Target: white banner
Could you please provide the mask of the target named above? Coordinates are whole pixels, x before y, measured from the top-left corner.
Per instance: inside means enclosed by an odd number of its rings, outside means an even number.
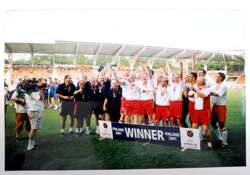
[[[100,137],[104,138],[108,138],[113,139],[112,126],[111,122],[109,121],[103,121],[99,120],[99,127],[100,133]]]
[[[189,149],[193,149],[200,150],[200,142],[199,131],[200,133],[199,129],[184,128],[180,128],[181,143],[181,147],[184,148]]]

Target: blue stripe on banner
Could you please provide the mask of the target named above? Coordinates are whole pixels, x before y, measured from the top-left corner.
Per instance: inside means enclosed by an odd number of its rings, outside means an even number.
[[[172,146],[179,147],[181,146],[180,135],[180,128],[166,127],[153,126],[139,125],[128,124],[118,123],[112,122],[112,125],[113,139],[119,139],[123,140],[134,141],[149,142],[155,144],[160,144]]]

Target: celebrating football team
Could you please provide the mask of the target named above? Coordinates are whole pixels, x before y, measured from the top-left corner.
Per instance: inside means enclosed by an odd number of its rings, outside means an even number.
[[[60,101],[59,115],[61,119],[60,132],[62,138],[65,134],[66,120],[68,115],[70,117],[69,132],[79,137],[83,132],[88,135],[91,131],[90,127],[92,112],[96,119],[96,134],[99,134],[98,120],[109,120],[113,122],[117,122],[130,124],[180,127],[201,128],[202,138],[206,140],[208,148],[212,148],[212,137],[211,130],[215,133],[216,139],[219,140],[222,146],[227,146],[226,109],[227,87],[225,83],[226,75],[219,71],[216,76],[215,82],[209,79],[204,68],[197,71],[193,71],[185,75],[183,73],[183,65],[181,62],[178,71],[174,73],[170,63],[165,70],[162,66],[160,74],[156,74],[148,66],[141,64],[137,70],[123,72],[118,74],[114,67],[103,68],[96,72],[96,77],[84,75],[83,78],[74,84],[70,75],[64,75],[64,83],[58,84],[57,79],[55,82],[45,86],[41,85],[35,90],[31,92],[22,91],[23,88],[16,88],[11,98],[16,102],[16,136],[18,139],[24,123],[26,123],[26,128],[29,132],[29,139],[28,150],[32,150],[35,145],[34,138],[37,129],[41,127],[42,122],[43,101],[46,97],[45,93],[49,98],[44,105],[50,107],[48,103],[52,100]],[[59,104],[58,102],[54,104],[58,108]],[[44,91],[43,95],[41,91]]]

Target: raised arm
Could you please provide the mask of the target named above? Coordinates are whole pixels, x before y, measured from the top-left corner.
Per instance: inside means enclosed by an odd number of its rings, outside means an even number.
[[[151,80],[152,78],[152,73],[149,67],[150,66],[146,66],[147,74],[149,79]]]
[[[165,75],[169,74],[167,73],[168,71],[164,69],[163,65],[160,66],[160,71]]]
[[[168,74],[171,75],[173,74],[173,69],[171,64],[169,62],[168,67]]]
[[[183,79],[183,62],[180,62],[180,77],[182,81]]]
[[[196,60],[196,56],[197,55],[193,54],[192,59],[192,71],[196,71],[196,65],[195,60],[196,62],[195,58]]]
[[[111,67],[111,70],[115,78],[115,79],[119,81],[118,78],[118,77],[114,69]]]

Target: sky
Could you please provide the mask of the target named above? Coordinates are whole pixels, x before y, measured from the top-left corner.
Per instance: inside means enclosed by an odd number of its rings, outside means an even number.
[[[80,9],[38,10],[8,10],[5,17],[5,27],[4,29],[6,42],[54,42],[54,40],[85,41],[83,42],[100,42],[129,44],[136,44],[150,46],[172,47],[188,49],[215,50],[244,50],[245,36],[245,26],[244,11],[235,9],[143,9],[110,9]]]

